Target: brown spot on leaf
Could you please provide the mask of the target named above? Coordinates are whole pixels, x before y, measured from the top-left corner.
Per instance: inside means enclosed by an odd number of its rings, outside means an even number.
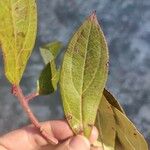
[[[93,128],[94,125],[93,124],[89,124],[87,125],[91,128]]]
[[[107,61],[106,66],[109,67],[109,62],[108,63]]]
[[[115,130],[113,126],[112,129],[113,130]]]
[[[135,136],[138,134],[134,133]]]
[[[73,119],[72,118],[72,115],[68,114],[70,115],[66,115],[66,119],[69,120]]]
[[[109,108],[111,107],[107,106],[108,109],[111,109]]]
[[[111,107],[109,106],[106,107],[111,111]]]
[[[76,133],[82,135],[83,135],[83,127],[81,126],[76,126],[78,127],[74,127],[75,134]]]
[[[25,37],[25,34],[22,32],[18,32],[17,35],[23,37]]]
[[[76,48],[74,49],[76,53],[80,52],[78,51],[80,50]]]
[[[16,12],[19,8],[18,5],[15,9]]]
[[[83,129],[80,129],[78,133],[81,135],[84,135]]]
[[[81,36],[85,39],[86,39],[85,34],[84,28],[81,32]]]
[[[12,34],[12,37],[15,37],[14,31]]]

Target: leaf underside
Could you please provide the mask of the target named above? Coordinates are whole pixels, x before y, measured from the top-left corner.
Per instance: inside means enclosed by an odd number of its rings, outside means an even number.
[[[143,136],[139,132],[130,120],[122,113],[117,109],[113,107],[111,108],[113,109],[116,121],[116,126],[117,136],[120,143],[122,147],[122,150],[148,150],[148,146]]]
[[[108,49],[105,40],[104,36],[97,21],[95,14],[93,14],[89,17],[85,21],[73,36],[69,44],[66,52],[64,58],[61,70],[60,79],[60,87],[63,104],[64,109],[66,117],[71,127],[75,134],[83,132],[86,137],[90,137],[91,129],[94,124],[96,116],[98,106],[100,102],[103,90],[107,79],[108,69]]]
[[[36,5],[35,0],[0,0],[0,40],[3,54],[5,69],[5,74],[9,81],[13,84],[19,84],[26,65],[28,59],[32,51],[35,42],[37,23],[37,18]]]
[[[106,90],[105,89],[104,94],[106,96],[103,96],[100,104],[99,107],[95,124],[99,131],[99,139],[98,139],[102,146],[103,150],[148,150],[148,147],[146,142],[144,138],[139,132],[133,124],[126,116],[121,106],[115,99],[111,94],[111,93]]]
[[[96,120],[96,127],[98,128],[99,134],[99,139],[98,139],[101,143],[102,144],[102,148],[105,150],[114,150],[115,146],[116,130],[116,125],[113,111],[110,104],[109,103],[104,96],[103,96],[98,109]]]

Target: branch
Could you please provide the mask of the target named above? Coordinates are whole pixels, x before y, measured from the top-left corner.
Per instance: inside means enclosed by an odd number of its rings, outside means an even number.
[[[23,93],[21,88],[19,88],[21,87],[17,85],[13,85],[12,90],[12,94],[16,96],[18,99],[23,109],[26,113],[28,117],[34,126],[39,129],[40,132],[45,139],[49,142],[54,145],[58,144],[58,140],[55,138],[50,136],[49,133],[47,133],[44,129],[44,127],[42,127],[37,119],[32,112],[32,111],[29,106],[28,103],[29,99],[27,100]]]
[[[26,96],[25,98],[27,102],[31,101],[32,100],[36,97],[39,96],[39,93],[35,92],[33,93],[32,93]]]

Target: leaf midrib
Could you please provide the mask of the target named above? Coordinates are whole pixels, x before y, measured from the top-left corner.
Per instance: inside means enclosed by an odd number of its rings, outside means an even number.
[[[89,35],[88,35],[86,48],[85,51],[86,49],[85,53],[85,57],[83,67],[82,79],[82,83],[81,87],[82,85],[81,90],[81,97],[80,95],[81,103],[81,107],[80,105],[81,109],[81,114],[82,112],[81,116],[81,119],[83,127],[83,131],[84,129],[84,118],[83,113],[84,115],[83,108],[83,94],[84,88],[83,90],[84,86],[84,82],[85,68],[87,56],[88,46],[89,48],[89,43],[90,35],[92,27],[92,23],[90,21],[90,24]]]
[[[13,6],[12,0],[9,0],[10,4],[10,9],[11,17],[13,26],[12,30],[13,28],[14,39],[15,37],[14,41],[14,45],[13,49],[14,47],[13,51],[15,51],[15,53],[13,52],[12,52],[14,55],[15,61],[16,59],[16,52],[17,52],[16,47],[16,31],[14,19],[14,17],[13,13],[14,15]],[[15,73],[16,69],[16,62],[14,67],[15,69],[15,70],[13,74],[13,79],[15,77],[16,71]],[[16,80],[16,79],[15,78],[15,80]]]
[[[18,62],[19,58],[19,57],[24,50],[25,44],[27,40],[27,34],[29,33],[29,29],[31,24],[30,19],[31,19],[31,15],[30,12],[28,18],[29,16],[28,21],[28,22],[26,34],[22,47],[18,55],[16,63]],[[29,12],[31,8],[30,2],[29,1],[31,0],[29,0],[27,4],[28,4]]]

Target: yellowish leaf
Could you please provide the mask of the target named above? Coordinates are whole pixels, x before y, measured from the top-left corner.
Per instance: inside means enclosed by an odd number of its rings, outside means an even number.
[[[103,150],[115,150],[115,146],[116,130],[116,124],[114,116],[114,113],[112,109],[110,104],[108,102],[104,96],[103,96],[100,103],[97,114],[96,120],[96,124],[95,124],[99,131],[99,139],[97,139],[101,142]]]
[[[148,150],[148,146],[143,136],[139,132],[130,120],[122,113],[117,109],[116,108],[112,106],[113,111],[114,111],[116,122],[116,126],[118,141],[119,139],[122,149],[120,150]],[[118,150],[120,149],[115,149]]]
[[[4,60],[5,70],[5,74],[9,81],[13,84],[19,84],[20,81],[26,65],[28,59],[32,51],[35,42],[37,23],[37,18],[36,5],[35,0],[0,0],[0,38]]]

